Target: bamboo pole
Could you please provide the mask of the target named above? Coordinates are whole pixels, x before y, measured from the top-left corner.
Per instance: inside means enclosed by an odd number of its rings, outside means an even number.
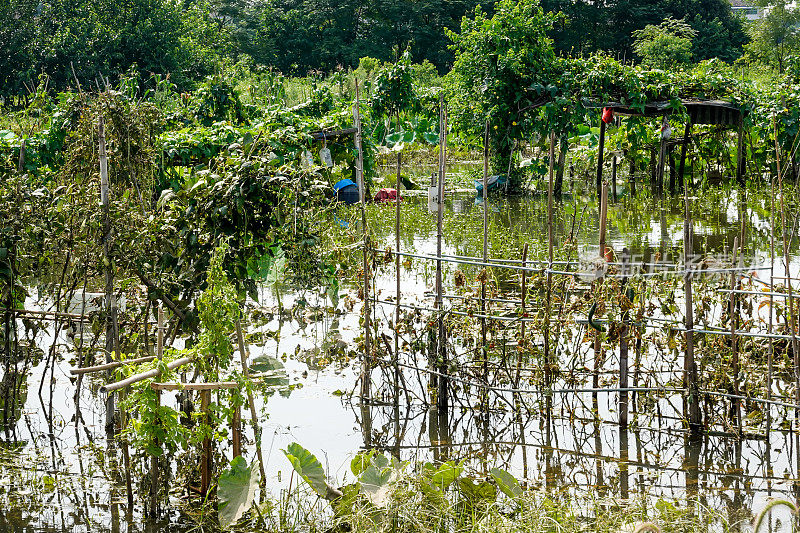
[[[247,396],[249,409],[251,413],[251,419],[254,431],[254,437],[261,478],[261,484],[264,485],[266,481],[266,477],[262,449],[262,435],[257,412],[252,392],[248,389]],[[246,346],[240,320],[237,320],[236,328],[237,338],[238,341],[243,374],[246,378],[250,378],[249,368],[247,360],[249,355]]]
[[[598,148],[596,179],[596,183],[598,198],[600,200],[602,193],[602,178],[604,150],[605,139],[606,125],[601,116],[599,145]]]
[[[401,208],[400,183],[401,183],[401,169],[402,163],[401,152],[397,153],[396,187],[397,193],[395,211],[396,216],[395,223],[395,248],[398,253],[395,256],[396,296],[396,300],[394,322],[394,352],[393,357],[394,363],[394,393],[396,410],[399,409],[400,369],[398,365],[400,353],[401,280],[400,259],[400,246]],[[399,434],[399,420],[396,428]],[[399,126],[399,110],[397,117]]]
[[[369,235],[366,217],[366,185],[364,180],[363,171],[362,130],[360,112],[360,95],[358,83],[356,85],[356,101],[353,112],[356,129],[355,141],[357,153],[356,178],[359,194],[363,235],[363,261],[362,265],[363,275],[363,288],[364,302],[363,306],[364,322],[364,353],[361,380],[361,401],[368,401],[371,393],[371,327],[370,320],[371,316],[370,305],[370,294]]]
[[[106,363],[113,362],[112,354],[115,350],[114,342],[116,331],[116,303],[113,293],[113,272],[111,266],[110,247],[111,233],[108,166],[104,121],[102,115],[98,119],[99,168],[101,184],[101,196],[103,235],[102,239],[103,251],[103,270],[105,274],[105,310],[108,315],[106,322]],[[115,403],[113,395],[109,394],[106,401],[106,431],[109,433],[113,432]],[[110,369],[107,373],[108,379],[113,378]]]
[[[620,389],[626,389],[628,386],[628,332],[630,320],[629,312],[626,308],[622,314],[622,324],[620,332],[620,354],[619,385]],[[619,425],[623,429],[628,427],[628,391],[622,390],[619,397]],[[624,274],[628,273],[630,261],[630,254],[628,249],[624,248],[622,252],[622,269]],[[622,277],[621,290],[626,297],[625,292],[627,281],[627,277]],[[627,440],[627,431],[623,433]]]
[[[520,325],[523,347],[527,347],[527,342],[525,338],[526,330],[526,308],[527,282],[527,273],[524,269],[521,274],[521,299],[520,303],[523,320],[522,320]],[[517,362],[517,366],[515,380],[515,387],[518,388],[520,383],[522,363],[522,353],[520,353]],[[526,242],[523,247],[522,258],[522,262],[523,268],[526,264],[529,244]]]
[[[20,147],[18,163],[18,174],[22,174],[24,171],[26,156],[26,139],[27,138],[23,137],[20,143]]]
[[[483,164],[483,186],[482,190],[483,210],[483,247],[482,260],[485,264],[488,260],[488,178],[489,156],[489,121],[487,120],[485,124]],[[483,379],[488,382],[488,361],[487,338],[487,325],[485,316],[486,312],[486,283],[488,276],[488,270],[484,266],[484,273],[481,277],[481,297],[480,301],[481,315],[481,341],[483,361]],[[488,391],[486,399],[488,400]]]
[[[151,388],[156,391],[178,391],[182,390],[201,391],[211,391],[225,389],[238,389],[240,386],[238,382],[234,382],[229,382],[164,382],[166,383],[155,382],[151,383]]]
[[[739,356],[738,352],[737,325],[737,321],[735,317],[737,310],[737,295],[736,291],[739,275],[735,271],[731,273],[730,281],[731,291],[729,297],[729,308],[728,308],[730,323],[730,340],[731,356],[732,380],[731,385],[733,394],[738,396]],[[731,408],[731,417],[736,424],[740,424],[740,406],[738,398],[733,398]],[[739,241],[739,237],[735,237],[732,250],[732,260],[734,266],[738,264]]]
[[[612,197],[614,202],[617,203],[617,157],[616,153],[612,155]]]
[[[448,409],[448,367],[446,345],[446,331],[443,313],[442,256],[443,220],[446,170],[447,124],[447,116],[443,94],[440,98],[439,137],[439,162],[437,203],[437,256],[436,279],[436,297],[435,306],[439,315],[438,320],[437,348],[438,370],[441,375],[437,381],[438,388],[437,397],[437,406],[442,413]]]
[[[603,183],[600,193],[599,247],[599,261],[606,261],[606,231],[607,219],[608,187],[607,183]],[[602,356],[602,340],[600,332],[595,332],[594,353],[593,388],[595,389],[599,388],[599,373]],[[597,401],[597,395],[593,393],[593,403],[596,407]],[[601,274],[605,276],[605,268]],[[599,279],[596,283],[603,283]]]
[[[684,177],[685,169],[685,164],[688,146],[690,140],[692,128],[692,121],[690,116],[686,123],[685,128],[683,141],[681,144],[681,153],[679,167],[679,177],[681,185],[684,189],[689,188],[689,181]]]
[[[685,342],[686,350],[685,354],[686,360],[685,364],[688,390],[689,425],[691,433],[699,434],[702,428],[697,368],[694,355],[694,327],[692,281],[692,275],[690,269],[693,246],[693,231],[689,196],[684,187],[685,216],[684,221],[684,267],[686,271],[684,287],[685,293]]]
[[[74,368],[69,370],[71,375],[78,375],[98,372],[116,369],[122,366],[132,364],[137,364],[154,360],[156,356],[147,356],[143,357],[120,361],[116,361],[90,367]]]
[[[546,281],[546,303],[544,329],[544,374],[546,386],[551,383],[551,357],[550,334],[550,321],[552,297],[552,265],[554,258],[553,212],[553,206],[554,178],[553,172],[555,135],[552,131],[550,135],[549,156],[548,183],[547,233],[548,237],[548,269]]]
[[[155,378],[160,374],[159,369],[155,369],[146,371],[117,382],[105,385],[100,387],[100,391],[106,393],[115,391],[146,379]],[[166,367],[171,370],[192,362],[191,358],[186,357],[175,360],[167,364]]]
[[[202,443],[201,468],[201,480],[200,493],[202,497],[207,497],[211,482],[211,476],[213,464],[212,451],[212,445],[210,437],[206,437]],[[201,407],[201,412],[206,424],[210,423],[208,412],[210,404],[211,393],[211,389],[200,389]]]
[[[151,456],[151,462],[150,466],[151,474],[150,500],[149,515],[154,518],[158,516],[159,512],[158,497],[159,471],[158,473],[158,458],[155,456]],[[157,308],[157,332],[156,357],[160,363],[163,359],[164,339],[164,319],[163,308],[160,304]],[[156,389],[156,405],[160,407],[161,399],[161,393]],[[156,378],[160,377],[160,371]]]

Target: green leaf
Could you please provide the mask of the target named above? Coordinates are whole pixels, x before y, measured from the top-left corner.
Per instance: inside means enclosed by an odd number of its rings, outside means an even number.
[[[490,472],[491,475],[495,481],[499,489],[510,498],[518,498],[522,493],[522,489],[517,479],[506,471],[498,468],[492,468]]]
[[[252,360],[249,366],[249,370],[252,372],[268,372],[277,370],[281,370],[285,367],[282,362],[276,358],[265,355],[261,355]]]
[[[496,499],[497,494],[497,490],[494,485],[487,481],[485,481],[478,483],[469,478],[460,478],[458,481],[458,486],[460,491],[464,497],[473,502],[482,500],[493,501]]]
[[[375,454],[375,450],[368,450],[370,451],[361,452],[356,455],[351,461],[350,465],[352,473],[356,476],[360,476],[367,468],[371,463],[372,456]]]
[[[444,490],[458,478],[463,471],[463,466],[459,463],[457,464],[452,461],[449,461],[442,464],[432,476],[431,481],[433,485],[441,490]]]
[[[312,453],[296,443],[291,443],[284,452],[295,470],[311,487],[319,496],[331,500],[341,496],[341,492],[331,487],[328,483],[322,465]]]
[[[258,470],[253,468],[253,464],[248,467],[243,457],[239,456],[231,461],[230,469],[223,471],[218,480],[218,509],[220,526],[225,530],[237,522],[253,503],[259,480]]]

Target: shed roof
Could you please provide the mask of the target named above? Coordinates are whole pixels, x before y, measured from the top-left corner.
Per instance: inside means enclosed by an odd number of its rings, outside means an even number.
[[[740,120],[745,114],[739,105],[730,102],[719,100],[682,100],[693,124],[704,124],[734,126],[738,126]],[[670,101],[658,101],[645,104],[643,111],[621,103],[606,103],[603,107],[611,108],[618,114],[632,116],[661,116],[675,113]]]

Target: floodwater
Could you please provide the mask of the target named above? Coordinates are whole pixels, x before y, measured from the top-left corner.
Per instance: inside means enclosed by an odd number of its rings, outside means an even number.
[[[771,496],[800,497],[798,434],[791,430],[792,410],[771,406],[772,427],[751,423],[740,439],[719,415],[702,438],[691,439],[685,421],[682,393],[644,394],[631,404],[629,429],[619,428],[618,392],[544,393],[538,380],[540,359],[523,360],[520,392],[510,392],[517,362],[516,335],[519,323],[491,330],[494,340],[509,349],[484,375],[469,363],[474,352],[453,333],[451,351],[463,367],[452,384],[447,412],[431,406],[422,326],[432,315],[435,262],[417,258],[401,268],[402,305],[425,308],[416,315],[411,307],[402,308],[410,327],[401,343],[402,377],[388,364],[395,305],[377,302],[373,316],[381,333],[375,353],[384,364],[372,371],[372,398],[366,403],[359,399],[361,363],[357,347],[362,338],[356,286],[344,287],[336,312],[330,312],[330,302],[314,290],[297,295],[284,287],[280,303],[293,313],[278,313],[275,294],[263,288],[261,302],[250,302],[247,308],[259,310],[259,321],[252,320],[247,332],[263,341],[250,343],[251,357],[267,354],[284,360],[292,390],[259,399],[268,492],[276,498],[288,487],[292,467],[281,451],[294,441],[313,451],[336,483],[351,482],[350,459],[363,448],[378,448],[406,460],[463,460],[477,476],[494,466],[505,467],[528,487],[545,489],[576,502],[601,497],[617,502],[696,497],[706,506],[728,514],[732,521],[747,519]],[[32,338],[31,366],[19,411],[0,435],[0,531],[121,531],[190,530],[194,522],[177,511],[183,491],[177,486],[171,496],[171,512],[160,522],[144,521],[139,499],[133,515],[127,515],[119,451],[104,438],[105,396],[97,391],[102,378],[85,379],[75,406],[73,339],[44,322]],[[770,198],[768,189],[742,191],[725,183],[693,190],[694,253],[725,263],[744,219],[747,235],[743,264],[755,268],[770,262]],[[626,185],[609,208],[607,241],[618,255],[627,246],[635,263],[680,264],[683,252],[683,198],[651,192],[640,184],[635,198]],[[547,195],[519,199],[490,201],[490,258],[521,259],[523,242],[529,244],[528,261],[547,258]],[[564,198],[555,205],[554,232],[559,257],[564,257],[567,235],[573,233],[576,246],[571,260],[592,260],[598,253],[598,209],[590,186],[568,180]],[[474,257],[481,256],[483,208],[467,193],[447,198],[442,253]],[[584,325],[575,320],[564,325],[558,364],[566,370],[551,386],[555,389],[591,387],[593,356]],[[408,196],[402,203],[401,252],[429,255],[436,252],[435,217],[427,212],[426,198]],[[651,346],[644,351],[637,386],[679,386],[683,355]],[[394,205],[371,207],[371,231],[377,249],[394,248]],[[395,296],[394,262],[385,262],[375,274],[376,300],[391,302]],[[600,388],[618,386],[619,355],[611,349],[597,377]],[[496,273],[501,297],[519,298],[517,272]],[[349,227],[330,230],[359,236],[357,207],[340,209],[340,217],[351,222]],[[444,264],[445,292],[452,292],[456,265]],[[482,379],[502,389],[485,395],[476,384]],[[28,298],[27,309],[48,309],[49,302]],[[797,209],[791,209],[786,223],[791,233],[797,226]],[[54,349],[58,363],[48,369],[43,354]],[[471,283],[480,269],[461,265]],[[725,404],[717,401],[707,408],[724,412]],[[254,458],[252,442],[248,442],[247,459]],[[767,280],[769,271],[752,270]],[[542,341],[538,330],[532,343]]]

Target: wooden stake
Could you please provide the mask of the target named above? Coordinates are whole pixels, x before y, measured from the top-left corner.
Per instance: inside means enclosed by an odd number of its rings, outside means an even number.
[[[103,248],[103,268],[105,275],[105,310],[107,314],[106,325],[106,340],[105,347],[107,364],[113,362],[112,354],[115,350],[116,326],[116,302],[114,297],[113,280],[113,270],[111,265],[110,248],[111,234],[108,167],[104,122],[102,115],[98,118],[99,162],[101,185],[101,195],[103,234],[102,240]],[[113,434],[115,405],[114,396],[109,394],[106,401],[106,431]],[[109,380],[113,377],[112,371],[108,371],[107,376]]]
[[[617,157],[615,153],[612,157],[612,197],[615,204],[617,201]]]
[[[484,147],[482,200],[483,200],[483,252],[482,259],[485,264],[488,260],[488,176],[489,154],[489,121],[487,120],[485,124]],[[488,277],[488,268],[484,266],[485,273],[481,278],[481,336],[481,341],[483,361],[483,376],[484,382],[488,382],[488,361],[487,338],[486,309],[486,281]],[[488,390],[484,389],[483,392],[485,396],[484,400],[488,400]]]
[[[438,372],[441,374],[438,379],[437,406],[442,413],[448,409],[448,379],[445,377],[448,371],[446,344],[446,332],[443,313],[442,299],[443,295],[442,274],[442,259],[443,218],[446,169],[447,125],[447,116],[443,96],[440,96],[440,127],[438,199],[437,214],[437,258],[436,281],[436,308],[439,314],[438,320],[437,355],[439,362]]]
[[[149,516],[153,518],[157,517],[159,513],[158,493],[159,481],[158,458],[152,455],[150,467],[151,473],[150,501],[149,512]],[[163,308],[160,304],[157,308],[157,332],[156,357],[159,361],[163,361],[164,337],[164,315]],[[156,402],[157,408],[161,403],[161,395],[159,390],[155,388],[156,394]],[[160,373],[156,373],[156,379],[160,377]]]
[[[598,150],[598,156],[596,176],[596,183],[598,199],[600,199],[602,192],[602,177],[605,137],[606,125],[601,116],[600,130],[600,134]]]
[[[261,485],[265,485],[266,479],[265,469],[262,451],[262,436],[257,412],[252,392],[248,389],[247,394],[248,405],[251,415],[251,420],[254,432],[254,439],[261,477]],[[245,342],[241,324],[241,320],[237,320],[236,329],[243,374],[246,378],[250,378],[248,359],[249,354]]]
[[[357,130],[355,140],[356,148],[358,155],[356,169],[356,175],[359,191],[363,236],[363,289],[364,339],[364,353],[361,380],[361,401],[368,401],[371,394],[371,332],[370,279],[369,250],[370,246],[369,235],[366,217],[366,192],[363,171],[362,131],[360,113],[360,100],[359,87],[357,83],[356,88],[356,101],[353,112],[355,124]]]
[[[679,167],[679,177],[681,185],[685,189],[690,186],[687,179],[684,177],[685,171],[685,167],[688,145],[690,141],[692,126],[691,116],[686,122],[683,141],[681,144],[681,153]]]
[[[554,255],[553,217],[554,169],[554,154],[555,134],[551,132],[550,136],[549,157],[548,182],[548,209],[547,213],[548,253],[548,268],[546,280],[546,304],[544,330],[544,374],[546,386],[551,383],[551,357],[550,334],[550,321],[552,297],[552,274]],[[527,242],[525,251],[527,252]]]
[[[740,273],[736,271],[731,271],[730,284],[731,290],[729,298],[730,341],[731,353],[732,381],[732,394],[738,395],[739,356],[738,351],[738,341],[736,333],[737,328],[736,311],[736,301],[737,297],[736,290]],[[731,405],[731,418],[736,424],[740,423],[740,406],[738,398],[732,398]],[[732,251],[732,260],[734,269],[738,266],[738,258],[739,238],[735,236]]]
[[[210,437],[206,437],[202,443],[201,468],[201,480],[200,493],[204,498],[207,497],[211,482],[211,476],[213,464],[212,449],[212,445]],[[200,391],[201,405],[200,409],[204,419],[204,424],[210,424],[210,419],[208,414],[208,410],[210,405],[211,392],[208,388]]]
[[[522,260],[522,265],[523,269],[521,273],[521,308],[522,316],[526,318],[526,306],[527,284],[527,273],[525,269],[527,265],[528,243],[526,242],[523,247]],[[516,376],[514,382],[516,388],[519,388],[521,376],[522,360],[522,353],[520,353],[517,362]],[[521,338],[524,346],[526,347],[527,343],[525,338],[526,332],[526,322],[524,319],[521,323]],[[545,368],[545,372],[547,372],[547,368]]]
[[[402,161],[400,152],[397,153],[397,164],[396,187],[397,191],[396,204],[395,237],[395,247],[396,251],[395,260],[396,288],[396,298],[394,328],[394,352],[393,356],[394,364],[394,378],[395,406],[399,408],[400,372],[399,362],[400,352],[400,317],[401,295],[400,246],[401,198],[400,194],[401,168]],[[399,111],[398,113],[398,125],[399,123]]]
[[[619,384],[620,389],[628,388],[628,333],[630,318],[627,308],[622,314],[622,324],[620,334],[620,361]],[[621,390],[619,398],[619,424],[621,428],[627,428],[628,424],[628,391]],[[627,278],[630,268],[630,251],[625,247],[622,252],[621,263],[622,261],[622,273],[621,290],[624,296],[628,280]]]
[[[702,429],[702,422],[700,408],[698,378],[696,363],[694,357],[694,346],[693,331],[694,327],[693,312],[692,277],[690,270],[693,245],[693,232],[689,197],[686,191],[684,195],[685,207],[684,234],[684,269],[686,270],[684,287],[685,291],[685,323],[686,335],[685,339],[686,351],[685,355],[686,359],[685,364],[689,393],[688,402],[690,431],[694,434],[699,434]]]

